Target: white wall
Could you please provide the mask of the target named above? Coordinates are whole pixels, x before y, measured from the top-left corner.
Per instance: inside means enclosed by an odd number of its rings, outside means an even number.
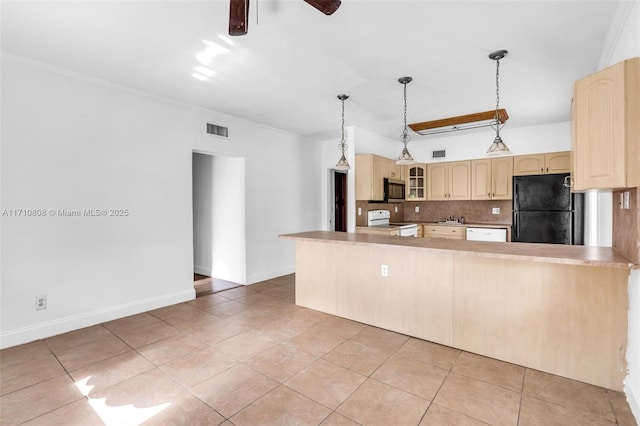
[[[127,217],[2,217],[0,347],[6,347],[193,298],[192,209],[192,151],[244,158],[246,182],[246,281],[250,283],[295,271],[294,245],[276,235],[316,227],[306,218],[303,209],[318,210],[321,202],[302,198],[303,189],[297,177],[303,174],[299,136],[218,113],[166,100],[57,69],[2,52],[1,209],[129,209]],[[221,140],[205,133],[206,121],[230,127],[230,140]],[[48,309],[35,311],[35,296],[47,294]]]
[[[240,284],[246,284],[246,259],[244,159],[214,155],[193,153],[193,192],[194,272]]]

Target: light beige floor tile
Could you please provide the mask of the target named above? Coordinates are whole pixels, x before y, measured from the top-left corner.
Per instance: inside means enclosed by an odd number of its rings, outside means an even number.
[[[31,426],[48,426],[61,425],[70,426],[74,425],[89,426],[102,426],[104,424],[86,399],[82,399],[40,416],[23,424]]]
[[[204,425],[209,426],[218,425],[225,422],[225,418],[203,402],[190,394],[184,393],[180,397],[172,399],[171,405],[152,417],[143,424],[146,426],[171,426],[180,425],[189,426]]]
[[[367,379],[336,411],[340,414],[363,425],[417,425],[428,407],[429,402],[373,379]]]
[[[333,410],[352,393],[367,377],[320,359],[285,382],[285,385],[318,402]]]
[[[153,365],[136,352],[132,350],[122,354],[114,356],[105,360],[74,371],[70,373],[77,386],[83,394],[89,396],[102,390],[153,369]]]
[[[175,317],[168,320],[167,321],[170,325],[181,331],[191,330],[197,328],[210,327],[208,328],[216,327],[225,322],[223,319],[216,316],[205,310],[198,310],[199,313],[183,317]]]
[[[120,338],[133,348],[138,348],[180,333],[180,330],[177,329],[162,321],[148,325],[131,329],[122,329],[115,332]]]
[[[115,333],[121,330],[131,330],[136,328],[143,327],[153,324],[161,322],[161,320],[155,316],[145,312],[139,314],[133,315],[108,322],[103,324],[106,328]]]
[[[260,324],[254,324],[252,328],[257,331],[270,337],[277,340],[285,341],[312,327],[313,324],[309,325],[308,322],[292,319],[288,316],[280,316],[278,319]]]
[[[637,426],[635,419],[631,410],[625,394],[621,392],[617,392],[609,390],[608,392],[612,408],[613,408],[614,415],[617,421],[619,426]]]
[[[278,319],[278,316],[267,311],[255,308],[226,318],[228,322],[239,325],[245,327],[254,329],[266,323],[274,321]]]
[[[354,336],[366,328],[366,325],[358,322],[338,317],[330,317],[314,326],[314,330],[326,332],[333,334],[343,340]]]
[[[212,324],[194,323],[184,329],[183,332],[209,345],[213,345],[245,332],[250,331],[249,329],[240,325],[224,320]]]
[[[224,421],[215,412],[191,395],[161,371],[157,369],[153,369],[92,395],[89,400],[93,408],[106,424],[179,424],[181,417],[208,420],[213,418],[214,424]]]
[[[396,352],[399,354],[405,354],[417,360],[449,371],[453,366],[457,359],[461,354],[460,350],[415,338],[411,338]]]
[[[436,404],[432,403],[429,407],[425,415],[420,423],[420,426],[440,426],[444,425],[467,426],[486,426],[486,423],[482,422]]]
[[[164,372],[188,388],[193,387],[237,365],[239,363],[234,359],[210,347],[206,348],[196,351],[189,355],[166,364],[160,367]]]
[[[280,299],[285,297],[292,296],[293,294],[293,290],[289,288],[281,287],[277,287],[275,288],[267,289],[262,291],[261,293],[268,296]]]
[[[5,368],[17,364],[52,355],[50,349],[45,345],[43,341],[36,341],[34,342],[5,349],[0,351],[0,368]]]
[[[299,321],[304,321],[311,326],[315,325],[331,317],[331,315],[318,311],[307,308],[302,307],[298,307],[290,316],[290,318]]]
[[[247,365],[269,377],[281,383],[285,381],[305,368],[315,361],[315,357],[299,350],[291,345],[281,343],[267,350],[256,355],[246,362]]]
[[[504,425],[516,425],[517,421],[521,394],[467,377],[450,373],[435,398],[434,403],[445,407],[486,423],[497,426]]]
[[[348,339],[323,357],[326,360],[343,367],[367,376],[371,375],[376,369],[380,367],[389,356],[386,351],[368,346],[352,339]]]
[[[199,309],[205,309],[223,303],[230,301],[231,299],[225,297],[218,293],[219,294],[212,294],[205,296],[199,297],[191,301],[186,303]]]
[[[524,367],[519,366],[494,359],[466,352],[463,352],[457,360],[451,371],[458,374],[474,378],[478,380],[506,388],[517,392],[521,392],[524,379]]]
[[[53,354],[50,353],[46,356],[0,369],[0,395],[4,395],[11,392],[42,382],[57,376],[67,374]]]
[[[177,318],[191,318],[200,314],[202,311],[186,303],[179,303],[150,311],[149,313],[167,322],[171,322],[169,320]]]
[[[225,417],[229,418],[273,389],[277,387],[278,383],[257,372],[243,365],[238,365],[192,388],[191,392],[214,409]]]
[[[270,305],[270,304],[278,302],[276,298],[269,296],[260,292],[260,293],[249,294],[249,295],[235,299],[234,300],[238,302],[252,306]]]
[[[206,311],[218,317],[223,318],[227,318],[250,309],[249,305],[244,304],[231,300],[231,301],[215,305],[206,309]]]
[[[3,425],[13,425],[22,423],[84,398],[67,375],[62,375],[54,378],[0,397],[0,417]]]
[[[352,420],[334,411],[334,412],[325,419],[321,424],[323,426],[358,426],[359,424]]]
[[[528,395],[577,411],[582,412],[606,419],[611,421],[615,421],[606,389],[534,370],[526,369],[523,392]]]
[[[375,379],[422,398],[426,400],[431,401],[437,393],[448,374],[448,371],[412,359],[406,356],[393,356],[383,364],[371,377]]]
[[[46,345],[50,348],[52,352],[56,353],[62,350],[67,350],[79,345],[91,342],[102,338],[109,337],[113,335],[108,329],[101,325],[96,325],[49,338],[44,341]]]
[[[157,342],[138,348],[137,351],[148,360],[157,365],[161,365],[182,357],[187,355],[206,346],[204,343],[197,339],[184,334],[178,334]]]
[[[255,293],[259,292],[258,288],[254,286],[244,286],[231,289],[220,292],[219,294],[226,298],[234,300],[240,298],[248,296]]]
[[[214,348],[240,361],[246,361],[255,355],[267,350],[276,345],[278,342],[262,334],[252,331],[246,331],[214,345]]]
[[[291,390],[284,386],[280,386],[264,396],[241,411],[230,419],[232,423],[238,426],[269,425],[316,425],[329,415],[330,410],[323,406]]]
[[[409,337],[401,334],[375,327],[367,326],[358,333],[352,339],[368,346],[376,348],[386,352],[388,354],[394,353],[399,348],[408,341]]]
[[[524,394],[521,405],[519,425],[524,426],[535,426],[539,425],[552,426],[612,426],[616,424],[605,419],[577,412],[573,410],[528,396]]]
[[[114,335],[77,346],[67,350],[62,350],[56,355],[58,359],[67,371],[73,371],[122,353],[130,351],[132,349]]]
[[[332,350],[342,343],[345,339],[329,331],[322,329],[316,329],[315,327],[304,331],[293,337],[288,340],[289,343],[295,346],[299,349],[312,355],[319,357],[324,355]]]

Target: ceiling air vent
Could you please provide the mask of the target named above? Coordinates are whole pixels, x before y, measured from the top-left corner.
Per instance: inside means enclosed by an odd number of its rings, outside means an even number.
[[[432,151],[432,159],[442,159],[446,157],[446,150],[436,150]]]
[[[228,138],[228,128],[223,126],[207,123],[206,130],[208,134],[212,134],[214,135],[223,137]]]

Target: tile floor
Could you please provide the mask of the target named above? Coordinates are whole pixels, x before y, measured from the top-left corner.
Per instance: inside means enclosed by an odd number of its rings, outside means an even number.
[[[0,352],[0,425],[58,425],[146,424],[169,425],[445,425],[636,425],[623,394],[461,351],[296,306],[294,302],[294,275],[289,275],[247,287],[231,289],[184,303],[94,326]]]

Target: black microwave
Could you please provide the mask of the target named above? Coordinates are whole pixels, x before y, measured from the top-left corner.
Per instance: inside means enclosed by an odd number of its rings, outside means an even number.
[[[384,178],[383,182],[384,198],[384,202],[401,202],[405,200],[405,182],[400,180],[396,180],[387,178]]]

